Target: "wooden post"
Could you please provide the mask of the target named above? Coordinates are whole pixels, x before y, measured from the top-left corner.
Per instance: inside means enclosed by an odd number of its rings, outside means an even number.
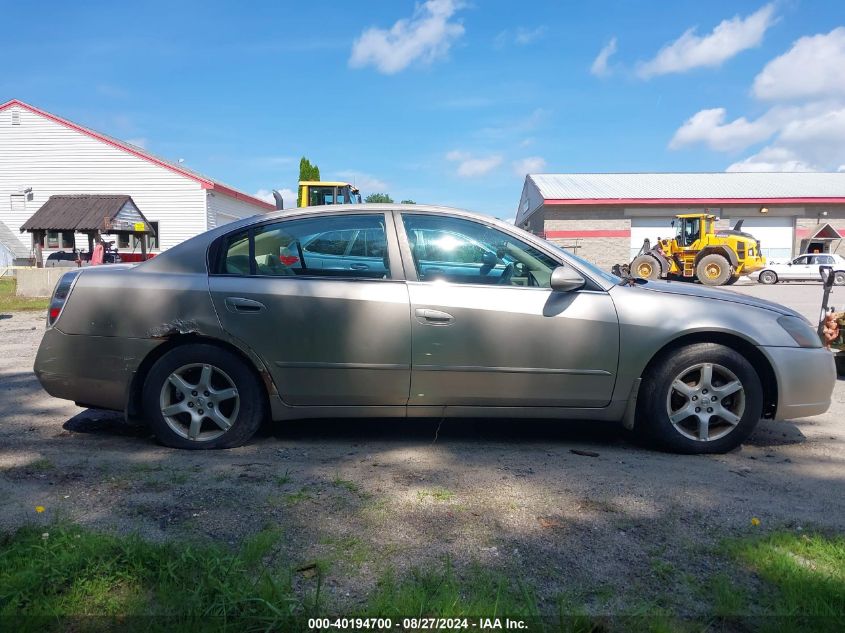
[[[147,257],[147,234],[145,233],[135,234],[138,235],[140,240],[142,257],[142,261],[146,261]]]

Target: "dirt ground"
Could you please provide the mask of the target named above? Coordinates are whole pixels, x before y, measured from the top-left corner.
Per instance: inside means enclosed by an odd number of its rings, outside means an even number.
[[[544,599],[566,592],[612,607],[616,596],[667,591],[667,573],[694,579],[679,590],[693,613],[696,609],[695,579],[718,571],[722,558],[708,555],[722,538],[787,526],[845,531],[845,380],[837,382],[833,406],[824,416],[785,422],[763,422],[743,448],[722,456],[678,456],[652,451],[632,443],[616,426],[591,422],[445,421],[438,431],[438,421],[307,421],[269,426],[247,446],[229,451],[189,452],[158,447],[145,428],[127,425],[119,414],[83,409],[44,394],[30,369],[45,324],[41,313],[21,312],[0,316],[0,532],[28,523],[67,519],[96,529],[138,533],[151,540],[212,539],[232,546],[271,523],[283,528],[282,552],[292,564],[323,561],[328,591],[343,604],[359,602],[384,570],[434,565],[448,553],[459,568],[475,561],[529,580]],[[735,290],[774,298],[815,316],[820,295],[819,286],[764,287],[748,284]]]

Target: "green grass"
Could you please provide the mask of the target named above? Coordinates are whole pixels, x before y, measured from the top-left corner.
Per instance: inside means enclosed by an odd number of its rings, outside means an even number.
[[[420,502],[430,498],[435,501],[442,502],[448,502],[454,499],[455,495],[453,492],[442,488],[437,488],[429,490],[418,490],[417,497]]]
[[[728,542],[724,546],[729,555],[749,573],[764,581],[763,589],[755,595],[746,594],[746,599],[738,603],[735,597],[730,605],[736,612],[744,614],[756,612],[778,617],[771,622],[772,630],[793,631],[809,630],[820,631],[845,631],[845,535],[827,536],[822,534],[781,531],[759,538]]]
[[[441,569],[429,570],[414,569],[407,577],[400,580],[390,571],[381,578],[365,609],[366,613],[384,617],[421,616],[454,617],[535,617],[539,616],[537,599],[527,586],[504,575],[474,565],[459,578],[450,560],[446,558]]]
[[[358,494],[360,490],[360,486],[355,482],[350,480],[342,479],[338,473],[332,481],[332,486],[339,487],[345,489],[351,493]]]
[[[49,298],[43,297],[17,297],[15,293],[16,291],[16,279],[0,279],[0,312],[4,312],[24,310],[42,310],[46,311],[49,305]]]
[[[313,613],[314,606],[307,595],[294,596],[290,570],[282,566],[268,567],[261,561],[279,539],[279,531],[272,527],[247,540],[241,552],[233,553],[213,545],[167,545],[148,543],[135,536],[121,537],[93,533],[74,526],[54,524],[46,528],[25,528],[0,540],[0,621],[9,625],[8,617],[20,617],[8,630],[68,630],[68,622],[23,616],[61,616],[77,618],[88,616],[121,616],[123,630],[199,630],[221,629],[227,619],[237,619],[242,625],[271,630],[286,630],[293,627],[297,617]],[[133,616],[166,616],[132,621]],[[88,621],[79,628],[90,629],[95,622]],[[206,618],[216,618],[210,623],[222,626],[207,626]]]
[[[282,486],[286,485],[292,481],[292,475],[290,474],[290,470],[286,470],[284,474],[275,478],[275,481],[278,486]]]
[[[56,467],[49,459],[45,458],[40,458],[29,464],[29,469],[40,472],[44,472],[52,470]]]
[[[212,544],[161,544],[145,542],[138,537],[99,534],[62,522],[43,527],[30,527],[0,538],[0,628],[19,631],[66,630],[304,630],[307,617],[347,615],[390,617],[518,618],[532,622],[531,631],[588,631],[592,630],[669,631],[738,630],[747,631],[845,631],[845,537],[780,531],[762,537],[725,541],[720,551],[701,554],[727,557],[728,568],[710,576],[699,576],[704,613],[692,619],[679,612],[671,579],[677,575],[669,563],[657,558],[652,572],[667,585],[666,592],[650,595],[635,587],[621,595],[619,611],[611,617],[588,616],[589,595],[603,603],[612,598],[585,586],[578,594],[540,600],[524,577],[473,564],[458,568],[450,560],[400,576],[391,570],[375,576],[376,585],[368,594],[357,596],[351,609],[320,589],[337,561],[358,566],[375,556],[368,543],[355,537],[323,537],[320,542],[331,557],[309,561],[291,561],[281,558],[282,530],[272,524],[245,540],[237,552]],[[110,616],[119,620],[92,619],[88,616]]]

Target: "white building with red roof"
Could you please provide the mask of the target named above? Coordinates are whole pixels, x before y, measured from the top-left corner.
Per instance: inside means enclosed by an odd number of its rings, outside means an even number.
[[[149,238],[151,252],[167,249],[195,235],[230,221],[274,210],[274,205],[154,155],[141,148],[87,128],[17,100],[0,104],[0,266],[29,259],[33,253],[30,234],[20,234],[20,227],[54,194],[113,194],[130,196],[157,230],[157,238]],[[50,232],[45,237],[44,250],[87,248],[87,237]],[[116,245],[122,254],[140,253],[140,246],[127,236],[122,243]]]

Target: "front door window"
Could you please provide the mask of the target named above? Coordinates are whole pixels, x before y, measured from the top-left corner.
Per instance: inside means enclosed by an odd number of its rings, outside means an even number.
[[[542,287],[548,289],[552,272],[559,263],[534,247],[492,226],[460,218],[418,214],[403,214],[403,222],[410,246],[419,281],[428,282],[445,281],[455,283],[507,286]]]

